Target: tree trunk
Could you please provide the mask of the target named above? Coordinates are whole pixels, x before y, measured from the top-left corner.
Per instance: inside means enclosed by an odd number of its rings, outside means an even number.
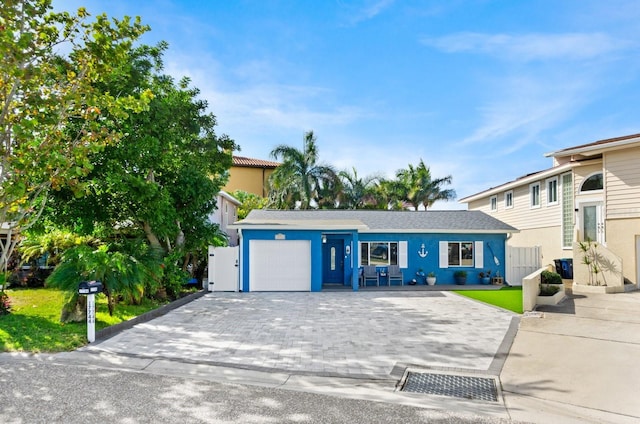
[[[75,294],[63,307],[60,319],[61,323],[80,322],[86,321],[87,304],[87,300],[86,296],[82,296]]]
[[[143,228],[146,236],[150,244],[153,248],[157,248],[159,249],[162,247],[160,242],[158,238],[153,232],[150,225],[146,220],[144,223],[143,221]]]

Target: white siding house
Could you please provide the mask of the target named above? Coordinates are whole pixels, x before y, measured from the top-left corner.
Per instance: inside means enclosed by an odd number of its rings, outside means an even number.
[[[640,279],[640,170],[640,134],[597,141],[552,152],[547,154],[554,161],[551,168],[524,176],[504,184],[464,198],[459,201],[467,204],[469,210],[481,210],[510,225],[519,229],[508,241],[509,246],[542,246],[543,264],[553,264],[554,259],[573,258],[574,270],[574,283],[587,278],[586,267],[580,265],[583,258],[577,242],[588,240],[596,241],[606,257],[611,258],[604,283],[608,286],[623,289],[623,282],[637,284]]]

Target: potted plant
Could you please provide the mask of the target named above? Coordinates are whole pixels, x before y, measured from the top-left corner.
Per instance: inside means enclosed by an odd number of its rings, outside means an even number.
[[[454,272],[454,277],[455,283],[459,285],[463,285],[466,284],[467,275],[467,271],[461,270],[459,270]]]
[[[480,279],[482,284],[488,285],[490,283],[490,279],[491,271],[489,270],[485,271],[481,271],[479,274],[479,279]]]
[[[434,272],[429,272],[426,277],[426,281],[428,285],[435,285],[436,281],[436,277]]]

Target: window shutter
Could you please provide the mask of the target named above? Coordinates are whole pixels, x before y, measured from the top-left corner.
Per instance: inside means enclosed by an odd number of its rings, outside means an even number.
[[[440,241],[439,244],[439,267],[442,268],[448,268],[448,242],[446,241]]]
[[[474,250],[475,268],[483,268],[484,266],[483,249],[484,242],[482,241],[475,241],[474,244]]]
[[[408,268],[408,242],[406,241],[400,241],[398,244],[398,264],[400,268]]]

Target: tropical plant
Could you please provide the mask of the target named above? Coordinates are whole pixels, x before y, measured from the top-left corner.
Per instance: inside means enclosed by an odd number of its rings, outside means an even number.
[[[589,278],[588,285],[607,285],[604,274],[601,273],[603,268],[601,264],[603,260],[598,250],[598,244],[588,238],[586,241],[578,242],[579,248],[582,254],[582,264],[587,266]],[[600,281],[600,276],[602,276],[603,282]]]
[[[68,249],[62,256],[61,261],[47,280],[47,286],[67,291],[70,295],[69,304],[74,305],[77,301],[77,290],[79,282],[90,280],[102,281],[103,291],[108,299],[109,314],[113,315],[117,297],[135,304],[140,302],[145,291],[154,292],[159,286],[162,270],[158,251],[139,241],[107,245],[102,245],[97,248],[84,245]]]
[[[321,193],[323,187],[338,187],[338,180],[336,172],[331,166],[320,163],[315,136],[311,130],[304,135],[304,146],[302,150],[286,145],[278,145],[269,154],[276,160],[282,159],[282,164],[276,168],[269,179],[269,200],[270,206],[280,209],[293,209],[297,208],[304,209],[318,207]],[[327,204],[326,195],[323,191],[324,197],[324,203]]]
[[[382,178],[376,175],[367,176],[362,178],[358,176],[357,170],[354,166],[351,172],[344,170],[339,172],[338,175],[342,183],[342,192],[340,198],[340,208],[347,209],[362,209],[375,207],[376,203],[375,193],[378,183]]]
[[[397,201],[403,201],[417,211],[421,205],[425,210],[430,208],[436,201],[441,200],[446,201],[453,200],[456,195],[455,191],[451,189],[443,189],[442,186],[451,184],[452,179],[451,175],[441,178],[433,179],[430,170],[421,159],[418,165],[414,169],[413,165],[409,164],[407,169],[401,169],[396,172],[396,179],[392,186],[393,198]]]
[[[50,231],[43,233],[36,233],[32,231],[27,232],[17,249],[23,263],[28,263],[36,260],[42,257],[46,257],[47,261],[46,265],[53,266],[59,262],[60,255],[66,250],[73,247],[83,245],[88,245],[97,246],[99,241],[91,236],[81,236],[72,232],[54,228]]]

